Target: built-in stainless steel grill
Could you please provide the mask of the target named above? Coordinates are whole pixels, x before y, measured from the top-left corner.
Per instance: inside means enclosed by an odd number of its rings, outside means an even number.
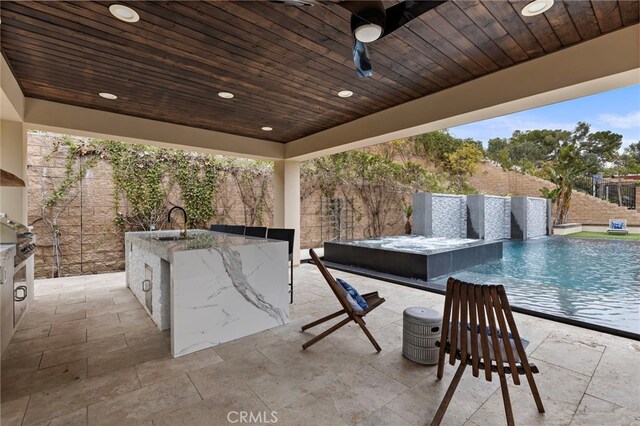
[[[14,265],[18,265],[32,255],[36,247],[36,239],[34,234],[30,231],[28,227],[20,223],[6,217],[0,217],[0,243],[7,244],[16,244],[16,254],[14,258]]]

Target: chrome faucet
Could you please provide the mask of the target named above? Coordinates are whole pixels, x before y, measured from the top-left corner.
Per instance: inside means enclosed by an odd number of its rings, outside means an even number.
[[[187,238],[187,213],[185,209],[179,206],[175,206],[169,210],[168,215],[168,222],[171,223],[171,213],[176,209],[178,209],[182,211],[184,218],[184,227],[180,234],[181,237]]]

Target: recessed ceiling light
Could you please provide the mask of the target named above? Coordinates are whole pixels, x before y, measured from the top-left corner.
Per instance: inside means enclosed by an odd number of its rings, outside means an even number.
[[[117,99],[118,98],[116,95],[106,92],[102,92],[98,94],[100,95],[99,96],[106,99],[113,100]]]
[[[112,4],[109,8],[109,10],[113,16],[123,21],[133,23],[138,22],[140,18],[137,12],[131,8],[127,6],[119,4]]]
[[[351,97],[353,94],[353,92],[348,90],[342,90],[344,91],[339,91],[338,94],[339,97],[346,98]]]
[[[234,95],[232,93],[228,92],[220,92],[219,91],[218,96],[225,99],[230,99],[234,97]]]
[[[541,14],[545,12],[551,8],[554,4],[554,0],[535,0],[525,6],[520,13],[524,16],[533,16]]]
[[[272,131],[273,129],[272,127],[265,126],[261,128],[263,131]]]

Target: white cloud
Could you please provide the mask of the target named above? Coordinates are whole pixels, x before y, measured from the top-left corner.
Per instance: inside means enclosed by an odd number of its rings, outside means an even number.
[[[614,128],[621,129],[631,129],[640,127],[640,110],[637,111],[628,113],[629,114],[602,114],[598,116],[598,121],[604,124]]]

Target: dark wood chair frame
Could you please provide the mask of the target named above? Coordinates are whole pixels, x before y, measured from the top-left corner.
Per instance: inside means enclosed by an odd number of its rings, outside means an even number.
[[[377,292],[368,293],[362,295],[369,306],[367,310],[360,312],[354,311],[351,305],[347,300],[345,296],[339,289],[340,284],[337,283],[324,264],[319,258],[313,249],[309,250],[311,258],[322,274],[334,294],[342,306],[342,309],[313,322],[302,326],[302,332],[346,313],[347,317],[320,334],[311,339],[302,345],[303,349],[306,349],[352,321],[358,324],[378,352],[380,352],[381,348],[367,328],[363,318],[370,312],[385,302],[384,298],[379,297]]]
[[[485,371],[485,380],[492,381],[492,372],[498,373],[508,426],[515,424],[507,384],[507,375],[511,375],[515,385],[520,385],[520,376],[525,374],[539,413],[545,412],[533,375],[539,371],[536,366],[529,363],[503,286],[487,285],[475,285],[448,278],[443,319],[440,340],[435,343],[440,347],[437,375],[439,381],[443,376],[445,359],[449,353],[449,363],[454,366],[457,359],[460,364],[432,422],[432,426],[440,424],[467,365],[471,365],[473,377],[478,377],[480,368]],[[485,358],[480,362],[477,333],[479,329],[481,352],[486,355],[490,353],[489,344],[493,347],[495,362]],[[520,361],[517,364],[507,331],[511,332]],[[455,330],[458,324],[462,325],[459,333],[449,331],[450,326]],[[467,348],[467,333],[471,333],[470,340],[471,348]],[[507,359],[502,360],[502,347]],[[488,337],[487,328],[492,337]],[[470,324],[470,331],[465,325]]]

